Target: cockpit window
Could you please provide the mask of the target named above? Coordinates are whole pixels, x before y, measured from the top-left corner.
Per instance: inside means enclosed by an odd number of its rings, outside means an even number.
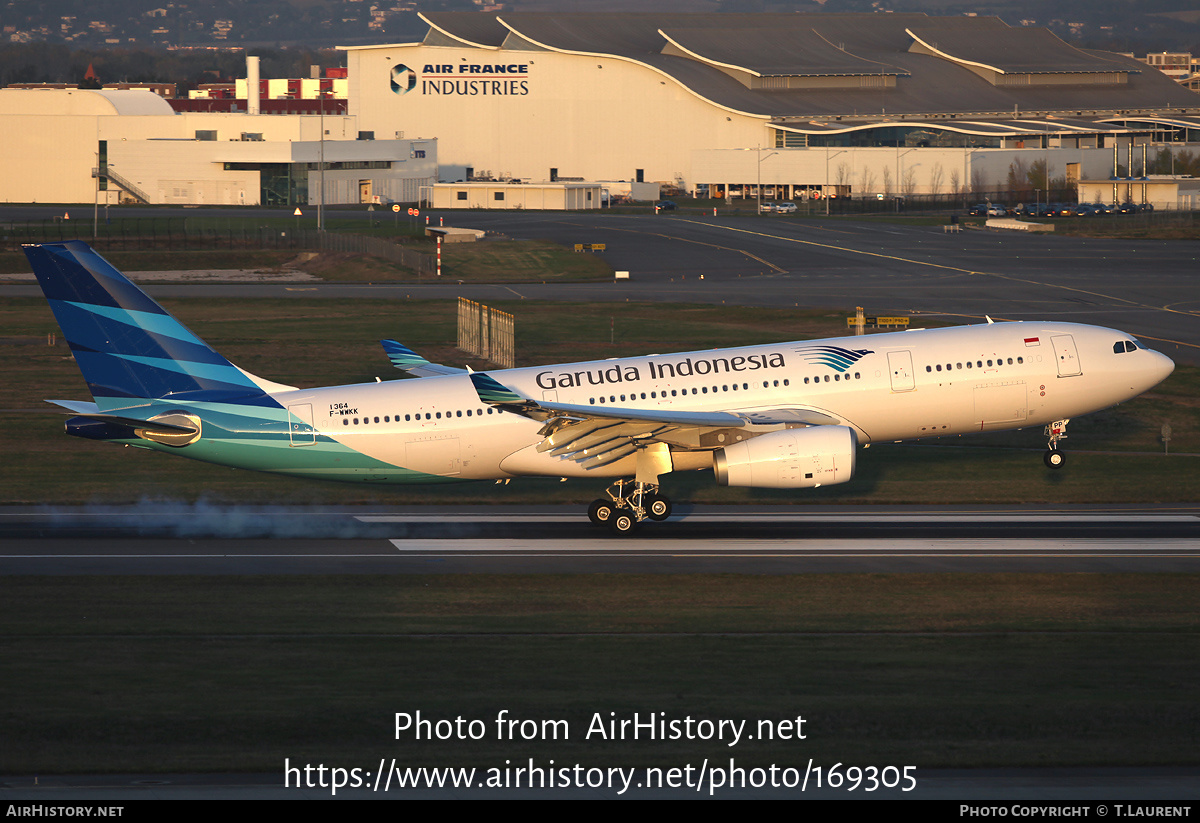
[[[1140,342],[1128,340],[1122,340],[1115,343],[1113,348],[1114,353],[1118,353],[1132,352],[1139,348],[1145,348]]]

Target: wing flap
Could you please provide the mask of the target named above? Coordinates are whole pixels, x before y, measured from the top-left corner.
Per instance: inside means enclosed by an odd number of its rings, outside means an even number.
[[[469,372],[480,401],[509,412],[544,422],[535,451],[571,460],[588,469],[600,467],[624,458],[651,443],[667,443],[673,448],[688,450],[709,450],[718,447],[701,439],[706,433],[744,429],[770,429],[786,426],[846,425],[844,420],[816,409],[788,408],[754,411],[687,412],[668,409],[643,409],[569,404],[534,400],[480,372]]]

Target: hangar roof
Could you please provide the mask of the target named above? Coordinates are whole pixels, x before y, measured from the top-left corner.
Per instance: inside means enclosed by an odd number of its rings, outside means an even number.
[[[153,92],[145,90],[20,89],[0,89],[0,114],[79,115],[174,115],[173,109],[163,98]]]
[[[963,26],[958,22],[975,18],[935,18],[938,24],[913,27],[907,30],[913,37],[955,62],[982,66],[1003,73],[1086,73],[1125,70],[1066,43],[1044,28],[975,27]]]
[[[839,75],[873,75],[902,73],[895,67],[858,57],[836,46],[812,29],[791,31],[769,28],[748,28],[731,31],[709,28],[672,28],[658,30],[662,36],[701,61],[745,68],[759,75],[804,76]]]
[[[914,13],[880,14],[573,14],[430,12],[420,15],[432,27],[426,42],[456,40],[484,48],[536,48],[633,60],[660,70],[699,96],[733,110],[793,124],[817,117],[877,119],[898,117],[981,118],[1057,114],[1080,117],[1170,109],[1176,113],[1200,112],[1200,97],[1144,64],[1115,54],[1074,48],[1044,29],[1010,27],[995,17],[940,18]],[[998,74],[1044,75],[1041,81],[1012,85],[990,80],[979,69]],[[811,81],[822,76],[858,77],[862,80],[825,87]],[[766,86],[768,77],[782,78],[776,86]]]

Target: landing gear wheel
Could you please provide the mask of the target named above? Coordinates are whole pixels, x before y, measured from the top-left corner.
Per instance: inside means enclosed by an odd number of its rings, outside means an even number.
[[[613,519],[614,507],[610,501],[602,499],[597,499],[589,506],[588,513],[588,517],[593,524],[598,526],[607,524]]]
[[[657,521],[663,521],[670,517],[672,510],[672,505],[669,499],[664,496],[655,494],[649,497],[645,505],[647,517],[652,520]]]
[[[1051,469],[1058,469],[1065,463],[1065,453],[1055,449],[1050,449],[1045,452],[1043,457],[1045,465]]]
[[[632,510],[624,508],[618,508],[613,511],[609,521],[609,525],[615,535],[622,536],[630,534],[635,528],[637,521],[636,516]]]

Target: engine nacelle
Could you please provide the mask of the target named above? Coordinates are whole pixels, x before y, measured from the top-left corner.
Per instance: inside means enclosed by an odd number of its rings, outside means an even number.
[[[844,426],[815,426],[806,428],[788,429],[757,436],[718,450],[714,453],[713,464],[718,485],[769,488],[809,488],[847,482],[852,478],[855,468],[857,440],[854,430]]]

